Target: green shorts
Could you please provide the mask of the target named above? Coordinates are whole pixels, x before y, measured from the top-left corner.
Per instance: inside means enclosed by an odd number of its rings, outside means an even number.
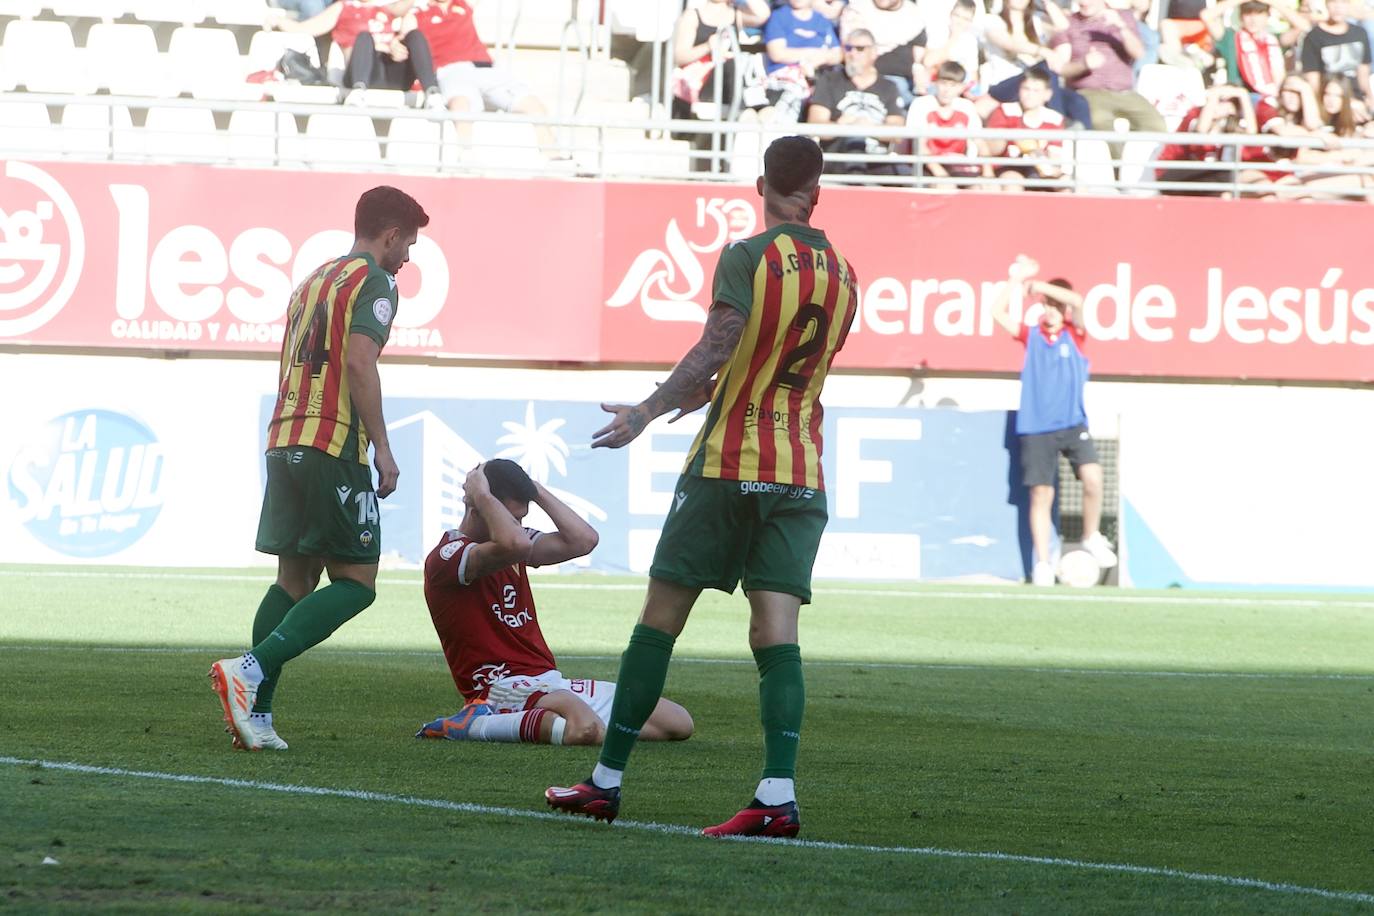
[[[825,493],[819,490],[782,484],[716,479],[681,475],[655,551],[650,576],[693,588],[715,588],[731,594],[741,581],[746,592],[757,590],[775,591],[797,596],[808,604],[811,597],[811,575],[821,536],[828,519]]]
[[[380,523],[371,470],[367,465],[336,458],[312,447],[290,446],[270,449],[266,453],[267,479],[255,549],[274,555],[331,558],[352,563],[378,563],[380,555]]]

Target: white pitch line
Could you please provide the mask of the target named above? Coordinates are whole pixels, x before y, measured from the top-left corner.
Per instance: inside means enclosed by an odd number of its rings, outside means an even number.
[[[1264,680],[1374,681],[1374,674],[1301,672],[1236,672],[1164,670],[1099,669],[1066,667],[887,662],[804,659],[807,668],[853,668],[944,672],[1028,673],[1060,675]],[[50,652],[73,651],[104,653],[195,655],[226,657],[240,651],[242,647],[214,646],[196,647],[99,646],[48,644],[0,644],[0,652]],[[342,648],[324,648],[317,655],[339,655],[371,657],[418,658],[441,660],[440,652],[423,650],[377,650]],[[756,667],[753,659],[709,658],[674,656],[673,662],[690,664]],[[559,658],[575,661],[619,662],[619,655],[583,655],[567,654]]]
[[[792,840],[736,837],[732,841],[783,847],[919,857],[988,861],[1061,867],[1089,871],[1148,876],[1355,903],[1374,904],[1374,894],[1326,889],[1264,880],[1159,867],[985,851],[952,850],[934,847],[885,846],[808,840]],[[593,822],[546,812],[358,790],[285,784],[228,778],[139,770],[0,756],[0,765],[29,766],[68,772],[274,792],[293,795],[340,798],[530,820],[553,821],[591,828],[596,826]],[[684,826],[619,819],[607,829],[622,829],[702,839],[697,830]]]
[[[1343,600],[1338,597],[1315,599],[1280,597],[1221,597],[1202,595],[1139,595],[1120,592],[1092,594],[1070,589],[998,591],[965,591],[876,588],[870,589],[818,586],[813,590],[816,595],[887,598],[992,599],[1020,602],[1048,602],[1058,604],[1094,604],[1195,605],[1214,606],[1374,609],[1374,600]],[[264,571],[260,576],[235,574],[156,572],[118,572],[47,570],[32,571],[0,570],[0,577],[83,578],[264,583],[270,579],[271,571]],[[593,591],[644,591],[644,584],[626,583],[566,583],[541,581],[536,577],[535,582],[540,590]],[[423,579],[416,578],[382,578],[377,581],[382,585],[420,587]]]

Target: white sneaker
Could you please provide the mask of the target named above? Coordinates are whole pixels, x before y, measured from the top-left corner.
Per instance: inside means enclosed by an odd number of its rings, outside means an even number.
[[[253,724],[251,712],[261,680],[260,674],[256,677],[244,671],[243,656],[232,659],[223,659],[214,663],[209,671],[212,687],[220,698],[225,720],[234,739],[235,746],[250,750],[260,749],[263,745]]]
[[[1046,561],[1037,561],[1033,568],[1031,584],[1037,586],[1055,586],[1056,580],[1053,565]]]
[[[1110,544],[1100,532],[1096,532],[1082,542],[1082,548],[1092,555],[1102,569],[1112,568],[1117,565],[1118,559]]]
[[[441,92],[435,91],[429,91],[424,94],[423,101],[423,107],[429,110],[440,111],[447,111],[447,100]]]
[[[288,745],[274,730],[271,713],[252,713],[252,720],[253,727],[260,742],[260,748],[269,750],[284,751],[288,749]],[[239,749],[245,749],[242,743],[236,736],[233,742],[235,747]]]
[[[343,100],[342,105],[350,107],[365,107],[368,103],[366,87],[359,85],[348,91]]]

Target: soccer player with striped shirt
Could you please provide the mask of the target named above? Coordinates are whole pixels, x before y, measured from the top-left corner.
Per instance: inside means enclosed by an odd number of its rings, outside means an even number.
[[[850,264],[809,220],[819,198],[823,156],[813,139],[793,135],[770,143],[757,189],[764,201],[765,232],[726,247],[715,270],[712,304],[702,336],[655,392],[638,405],[603,404],[615,419],[597,433],[592,447],[623,447],[637,437],[652,420],[677,408],[675,419],[710,402],[704,423],[691,448],[655,552],[644,607],[622,659],[610,721],[596,767],[589,779],[572,787],[548,787],[544,796],[552,808],[611,821],[619,812],[621,779],[639,732],[658,703],[675,641],[704,587],[732,593],[741,580],[751,606],[750,643],[760,674],[759,696],[765,744],[762,778],[749,805],[725,822],[705,829],[707,835],[797,836],[800,824],[793,783],[805,700],[797,624],[802,603],[809,603],[811,571],[827,515],[821,465],[822,411],[819,397],[834,357],[843,346],[857,307],[856,279]]]
[[[385,185],[363,193],[355,208],[355,241],[349,253],[322,264],[299,285],[290,300],[280,361],[278,398],[267,430],[267,479],[256,543],[257,550],[278,556],[278,575],[259,605],[252,628],[253,648],[240,657],[216,661],[209,672],[236,748],[286,750],[272,723],[271,702],[282,665],[320,642],[373,602],[380,549],[379,500],[395,491],[399,471],[391,451],[383,416],[378,361],[397,309],[395,274],[409,261],[409,250],[430,218],[412,197]],[[369,441],[378,478],[375,491],[368,461]],[[321,571],[328,569],[331,584],[317,591]]]

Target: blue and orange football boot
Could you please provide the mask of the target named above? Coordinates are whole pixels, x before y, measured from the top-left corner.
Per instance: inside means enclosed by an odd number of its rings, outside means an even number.
[[[456,740],[469,740],[471,726],[478,718],[494,714],[494,709],[488,704],[481,701],[474,701],[467,704],[459,711],[451,716],[440,718],[424,724],[414,737],[421,738]]]

